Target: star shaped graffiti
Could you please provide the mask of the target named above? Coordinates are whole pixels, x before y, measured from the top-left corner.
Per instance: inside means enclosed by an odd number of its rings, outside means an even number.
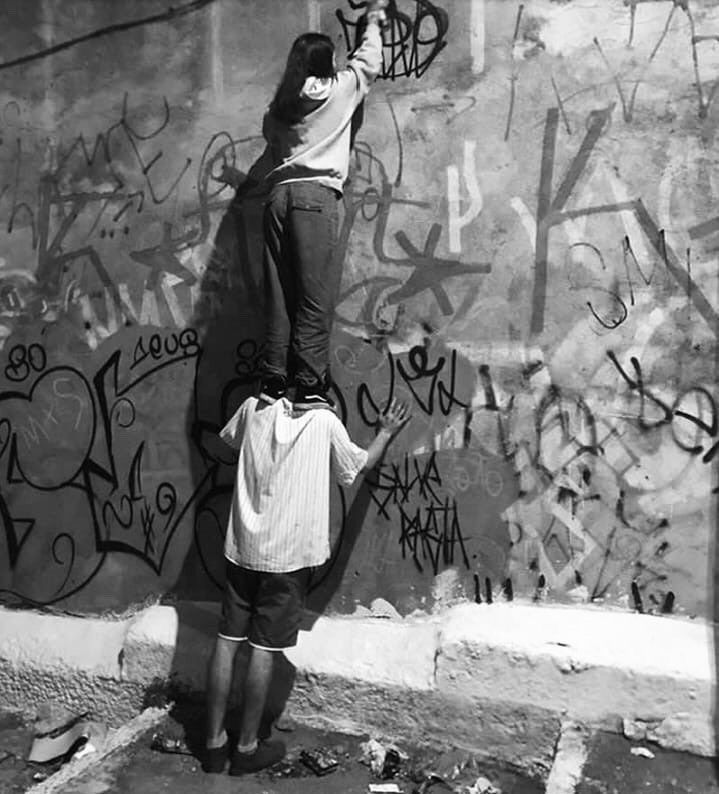
[[[434,295],[444,315],[451,315],[454,309],[441,282],[448,278],[465,274],[486,274],[491,272],[491,265],[487,263],[474,264],[461,262],[457,260],[442,259],[434,256],[442,230],[442,225],[433,223],[429,231],[422,252],[411,242],[403,231],[396,232],[394,236],[397,242],[408,256],[408,260],[391,260],[393,264],[412,267],[413,271],[405,283],[386,297],[388,302],[394,304],[411,297],[425,290],[430,290]]]
[[[197,276],[180,262],[176,254],[189,240],[194,238],[194,232],[177,239],[173,239],[171,233],[173,226],[169,223],[163,223],[163,239],[158,245],[129,253],[133,260],[150,268],[146,283],[146,288],[152,290],[157,286],[163,272],[172,274],[180,279],[189,286],[193,285],[197,280]]]

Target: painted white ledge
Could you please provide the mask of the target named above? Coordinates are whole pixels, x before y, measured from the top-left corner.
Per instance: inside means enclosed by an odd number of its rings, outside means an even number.
[[[439,621],[435,619],[397,621],[380,618],[360,618],[320,617],[310,632],[300,632],[297,646],[286,652],[286,656],[298,670],[311,675],[335,677],[370,683],[376,686],[424,691],[435,689],[435,661],[439,638]]]
[[[489,606],[466,604],[455,607],[443,619],[436,673],[437,688],[479,703],[498,702],[549,709],[567,719],[610,727],[622,720],[647,725],[646,736],[666,746],[711,756],[715,748],[713,716],[716,695],[711,626],[704,622],[584,608],[506,603]]]
[[[285,654],[298,672],[295,689],[299,703],[308,690],[327,694],[316,710],[342,723],[342,709],[361,711],[362,703],[335,698],[337,715],[333,713],[331,692],[352,692],[354,700],[382,695],[385,717],[392,714],[392,697],[403,703],[432,703],[431,709],[472,715],[478,726],[492,714],[524,713],[528,709],[561,719],[619,729],[622,720],[663,745],[708,755],[714,754],[713,717],[715,694],[712,633],[705,622],[576,607],[538,606],[514,602],[489,605],[460,604],[434,616],[400,619],[361,617],[319,617],[310,632],[301,632],[298,646]],[[218,604],[183,604],[149,607],[131,620],[111,621],[51,616],[0,608],[0,679],[13,680],[16,698],[22,695],[21,674],[66,677],[76,674],[84,681],[103,679],[97,686],[105,693],[112,689],[119,704],[124,687],[144,691],[150,684],[173,676],[180,683],[201,690],[219,619]],[[76,698],[80,682],[71,691]]]
[[[79,618],[0,608],[0,664],[18,667],[34,667],[40,669],[63,669],[111,678],[121,678],[121,657],[130,620],[111,620],[96,618]]]
[[[478,644],[520,654],[553,657],[559,666],[571,667],[574,663],[595,666],[611,666],[629,673],[687,678],[710,682],[713,678],[713,640],[710,627],[706,622],[625,612],[566,606],[534,605],[513,602],[488,605],[462,604],[451,609],[442,621],[441,642],[443,647]]]

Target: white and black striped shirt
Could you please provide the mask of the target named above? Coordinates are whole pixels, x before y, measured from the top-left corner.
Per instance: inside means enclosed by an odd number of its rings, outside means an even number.
[[[329,521],[330,461],[340,485],[350,485],[367,462],[367,451],[352,442],[339,418],[331,410],[317,409],[294,415],[291,403],[284,398],[268,404],[253,397],[246,400],[220,433],[221,439],[239,451],[236,479],[225,544],[225,556],[234,563],[255,570],[271,572],[287,572],[324,563],[329,557]]]

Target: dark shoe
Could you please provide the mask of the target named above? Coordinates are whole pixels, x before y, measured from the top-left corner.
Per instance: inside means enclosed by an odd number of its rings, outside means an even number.
[[[286,379],[280,376],[267,377],[262,380],[259,398],[269,403],[273,403],[287,394],[287,386]]]
[[[229,756],[229,742],[218,748],[205,748],[205,754],[201,765],[204,772],[218,774],[224,772],[225,766]]]
[[[263,716],[258,729],[258,740],[261,742],[269,739],[272,734],[273,719],[269,718],[266,718]]]
[[[325,390],[318,386],[314,387],[298,385],[294,402],[294,408],[298,410],[307,410],[315,408],[325,408],[334,409],[334,402],[329,396]]]
[[[279,741],[259,741],[256,750],[251,753],[242,753],[237,750],[233,753],[229,771],[230,776],[239,776],[244,774],[257,772],[274,765],[284,758],[286,751],[284,743]]]

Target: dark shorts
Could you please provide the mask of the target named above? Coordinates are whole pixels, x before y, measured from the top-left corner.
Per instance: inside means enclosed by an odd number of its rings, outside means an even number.
[[[234,641],[248,640],[251,645],[266,650],[278,651],[295,646],[302,615],[311,569],[306,568],[288,573],[275,573],[249,570],[227,560],[226,581],[222,605],[222,616],[218,633],[220,637]]]

